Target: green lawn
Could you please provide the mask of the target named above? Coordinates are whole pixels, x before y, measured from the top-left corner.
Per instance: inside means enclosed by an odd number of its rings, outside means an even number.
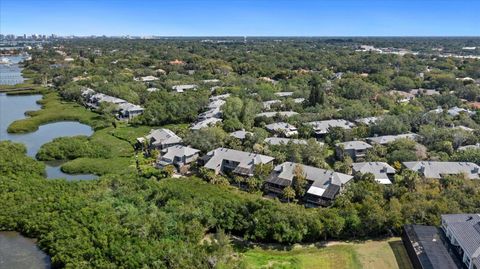
[[[329,269],[358,268],[378,269],[382,268],[401,269],[411,269],[412,267],[402,243],[399,238],[393,238],[388,240],[374,241],[368,241],[361,243],[341,243],[326,247],[311,247],[299,248],[287,251],[283,251],[257,248],[250,249],[243,253],[243,259],[248,268],[257,269],[275,268],[286,269]]]
[[[101,129],[94,132],[91,137],[92,141],[95,142],[100,143],[108,147],[112,153],[112,156],[119,157],[129,157],[133,156],[134,151],[132,145],[128,142],[124,140],[120,139],[112,134],[117,130],[112,127]],[[127,133],[131,128],[129,127],[124,127]]]
[[[145,136],[149,133],[151,129],[155,129],[155,127],[147,126],[130,126],[126,124],[119,124],[117,128],[111,130],[110,133],[117,138],[126,141],[128,141],[128,143],[132,144],[136,143],[136,138]]]
[[[131,158],[113,158],[109,159],[87,158],[78,158],[67,162],[61,166],[61,170],[66,173],[75,174],[80,174],[89,173],[99,175],[111,174],[112,173],[119,174],[130,173],[135,172],[135,161]]]

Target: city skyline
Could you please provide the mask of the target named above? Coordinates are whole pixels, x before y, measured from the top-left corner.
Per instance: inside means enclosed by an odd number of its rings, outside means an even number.
[[[86,1],[58,1],[54,0],[40,1],[28,0],[24,1],[1,0],[0,5],[0,34],[29,35],[34,34],[68,36],[197,36],[480,36],[476,11],[480,9],[480,1],[436,1],[432,0],[414,1],[366,1],[360,0],[330,1],[227,1],[170,1],[154,2],[141,0],[133,2],[124,0]]]

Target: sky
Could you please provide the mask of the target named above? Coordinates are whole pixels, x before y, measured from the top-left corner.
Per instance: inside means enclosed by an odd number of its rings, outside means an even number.
[[[275,0],[114,0],[0,0],[0,34],[42,34],[73,35],[81,36],[94,35],[118,36],[122,35],[147,36],[151,35],[164,36],[480,36],[480,0]]]

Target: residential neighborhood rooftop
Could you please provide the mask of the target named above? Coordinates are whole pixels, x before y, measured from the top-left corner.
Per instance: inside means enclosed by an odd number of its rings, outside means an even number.
[[[431,178],[438,179],[445,175],[464,174],[467,178],[472,179],[479,179],[479,173],[480,167],[474,163],[468,162],[451,162],[429,161],[417,161],[415,162],[403,162],[404,166],[408,169],[418,172],[427,178]]]
[[[389,135],[372,137],[368,137],[366,140],[371,143],[374,143],[382,145],[388,144],[393,142],[399,139],[407,139],[414,140],[414,141],[420,138],[420,136],[416,134],[412,133],[407,133],[409,134]]]
[[[388,164],[384,162],[360,162],[358,163],[353,163],[352,168],[353,172],[359,172],[363,174],[370,173],[374,175],[377,182],[381,184],[390,184],[392,183],[390,179],[391,176],[396,173],[396,171],[393,167]]]
[[[293,111],[278,111],[276,112],[266,112],[260,113],[255,116],[260,117],[273,117],[278,115],[281,116],[289,117],[291,116],[298,115],[298,113]]]
[[[305,124],[311,125],[316,133],[319,134],[324,134],[328,133],[330,128],[338,127],[340,128],[347,129],[351,129],[354,125],[354,124],[348,121],[341,119],[331,119],[333,120],[316,121],[312,122],[308,122]]]
[[[287,145],[288,143],[299,144],[307,144],[307,141],[302,139],[294,139],[286,138],[274,137],[270,137],[263,140],[267,143],[271,145]]]

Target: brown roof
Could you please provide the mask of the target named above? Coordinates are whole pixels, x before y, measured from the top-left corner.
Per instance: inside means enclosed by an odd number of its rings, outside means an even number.
[[[176,59],[173,61],[168,62],[172,65],[179,65],[184,64],[184,62],[180,60]]]
[[[469,106],[474,109],[480,109],[480,102],[472,102],[468,103]]]

